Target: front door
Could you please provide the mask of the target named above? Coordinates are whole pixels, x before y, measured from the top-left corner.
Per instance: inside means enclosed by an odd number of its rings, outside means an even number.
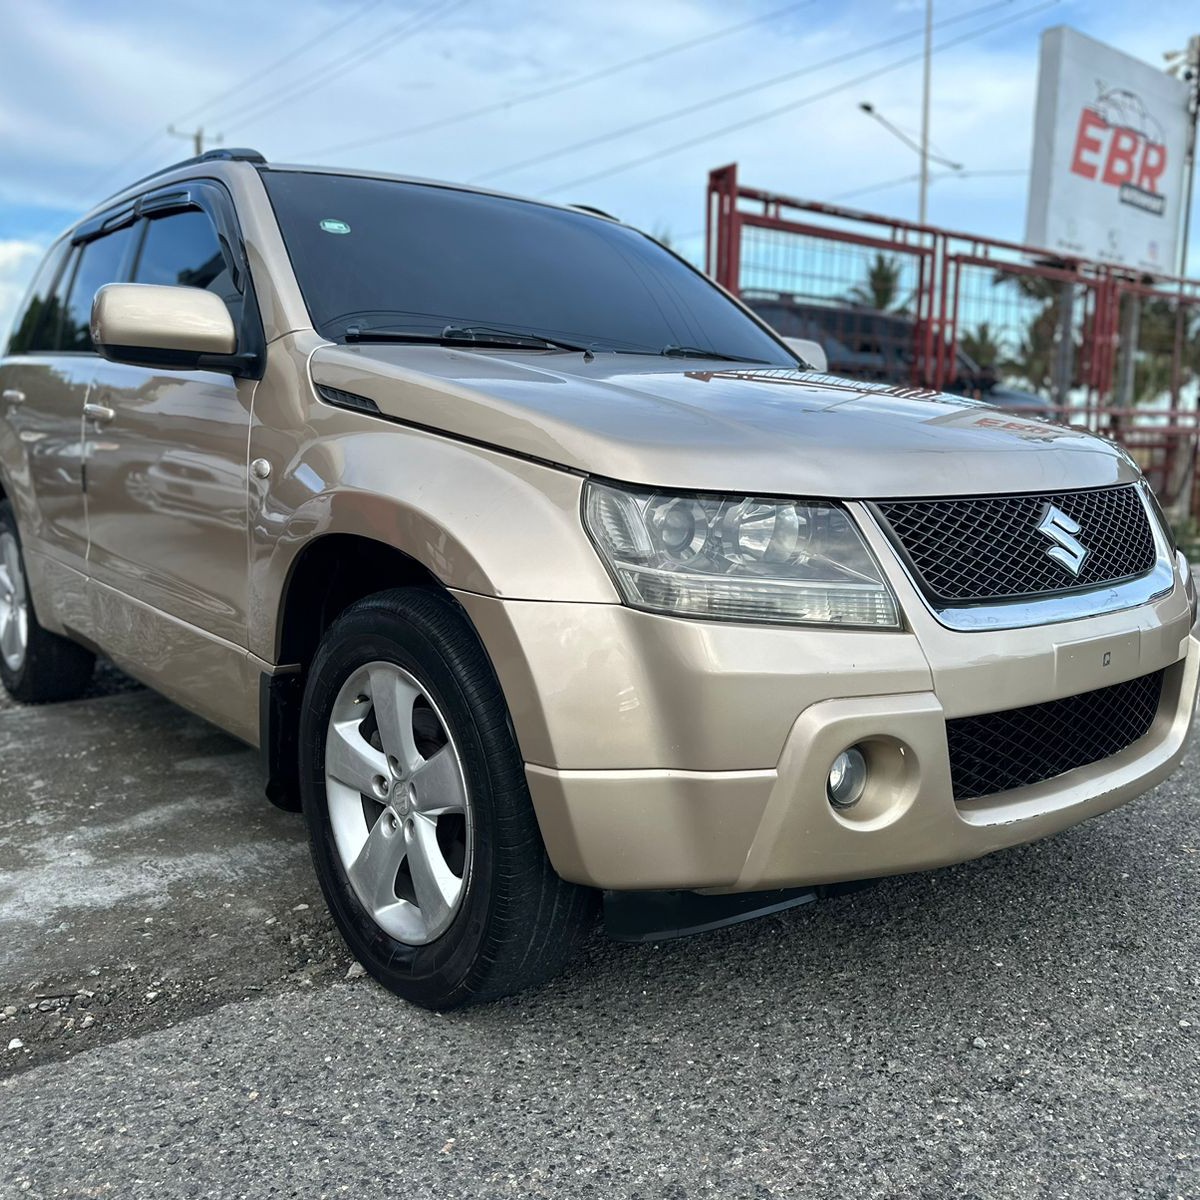
[[[105,646],[116,659],[137,662],[139,673],[155,686],[200,712],[241,729],[242,717],[229,721],[229,707],[245,708],[247,621],[247,453],[253,384],[218,372],[158,370],[100,361],[93,382],[85,433],[92,604]],[[193,208],[149,219],[131,277],[136,282],[203,287],[224,296],[233,286],[216,229],[207,212]]]

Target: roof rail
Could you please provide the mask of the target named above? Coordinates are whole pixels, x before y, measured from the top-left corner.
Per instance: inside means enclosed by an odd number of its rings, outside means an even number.
[[[620,223],[618,218],[602,209],[588,204],[570,204],[568,207],[585,212],[611,220]]]
[[[246,161],[261,164],[265,164],[267,160],[262,153],[251,148],[237,147],[226,148],[219,147],[207,151],[186,162],[195,162],[225,160],[232,161]],[[184,163],[176,164],[182,167]]]
[[[196,164],[215,161],[241,161],[264,165],[267,161],[262,153],[251,148],[219,147],[207,151],[201,154],[162,167],[137,180],[125,185],[104,199],[111,199],[112,197],[167,173]],[[106,200],[101,200],[96,207],[103,204]]]

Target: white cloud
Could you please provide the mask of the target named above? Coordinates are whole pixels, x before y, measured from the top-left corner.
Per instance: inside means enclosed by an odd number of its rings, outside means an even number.
[[[233,145],[256,145],[271,157],[302,161],[315,151],[492,104],[784,7],[785,0],[654,0],[470,0],[406,39],[388,35],[426,5],[420,0],[385,0],[359,17],[361,0],[195,0],[96,7],[81,0],[44,0],[15,8],[6,26],[5,65],[0,90],[0,237],[44,235],[64,219],[22,228],[5,221],[5,208],[52,207],[69,215],[130,179],[189,151],[186,143],[166,136],[166,127],[229,89],[234,93],[188,118]],[[784,17],[539,102],[507,106],[472,120],[326,157],[330,161],[450,179],[465,179],[788,72],[809,71],[779,85],[488,181],[499,187],[534,194],[645,155],[654,161],[555,196],[594,203],[646,228],[668,228],[677,238],[702,228],[707,169],[737,159],[746,183],[818,200],[915,171],[915,156],[857,110],[862,99],[907,128],[919,127],[920,63],[889,70],[896,61],[920,50],[923,13],[908,0],[855,0],[835,6],[817,0]],[[1057,7],[941,53],[934,61],[933,140],[973,172],[1026,167],[1029,158],[1038,36],[1044,25],[1066,22],[1151,60],[1178,40],[1172,10],[1123,0],[1105,6],[1067,0]],[[1026,183],[1021,177],[980,176],[936,183],[930,213],[937,222],[1004,237],[1021,237]],[[862,75],[866,81],[790,112],[675,153],[674,145]],[[910,185],[867,194],[853,203],[903,216],[914,216],[916,188]],[[944,27],[935,43],[1017,14],[1029,5],[1014,4]],[[913,37],[827,69],[813,69],[824,59],[911,31]],[[938,0],[938,22],[974,11],[985,0]],[[254,74],[328,27],[328,36],[272,73]],[[285,95],[288,103],[256,115]]]

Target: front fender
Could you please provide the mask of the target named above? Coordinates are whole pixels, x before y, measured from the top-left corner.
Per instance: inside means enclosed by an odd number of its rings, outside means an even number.
[[[297,557],[314,538],[344,533],[371,539],[405,552],[448,588],[497,598],[612,603],[619,601],[613,585],[584,532],[580,517],[581,477],[440,435],[334,409],[312,410],[310,437],[287,466],[267,481],[252,480],[251,590],[251,650],[271,662],[274,653],[279,602]]]

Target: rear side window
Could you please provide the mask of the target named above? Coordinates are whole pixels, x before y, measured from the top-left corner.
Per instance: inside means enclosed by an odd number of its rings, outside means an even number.
[[[90,333],[90,316],[93,299],[99,288],[109,283],[123,281],[133,243],[134,226],[129,226],[84,244],[71,282],[60,332],[54,347],[60,351],[94,351]]]
[[[150,221],[134,275],[134,283],[199,287],[213,292],[229,303],[239,298],[228,268],[215,227],[207,214],[196,210],[189,210]]]
[[[60,324],[61,298],[54,293],[54,286],[69,248],[69,242],[64,240],[51,249],[44,260],[32,283],[23,309],[14,327],[7,349],[8,354],[30,353],[50,348],[54,334]]]

